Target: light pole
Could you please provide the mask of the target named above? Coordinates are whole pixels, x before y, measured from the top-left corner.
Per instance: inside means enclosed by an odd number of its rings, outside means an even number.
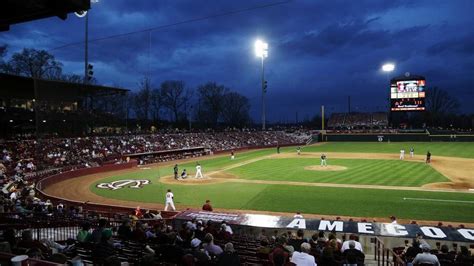
[[[386,76],[389,83],[389,93],[387,101],[388,101],[388,107],[389,111],[388,114],[389,124],[390,126],[392,118],[391,111],[391,84],[389,74],[395,70],[395,64],[393,63],[384,63],[386,64],[382,65],[381,70],[386,73]]]
[[[389,105],[390,107],[391,91],[391,86],[389,74],[395,70],[395,64],[393,63],[384,63],[386,64],[382,65],[381,70],[386,73],[386,76],[389,83],[389,88],[390,86],[388,101],[389,101]]]
[[[268,43],[266,43],[258,39],[255,43],[255,50],[256,56],[261,58],[261,75],[262,101],[262,130],[266,129],[265,123],[266,125],[265,106],[265,98],[267,83],[265,80],[264,73],[264,58],[268,57]]]

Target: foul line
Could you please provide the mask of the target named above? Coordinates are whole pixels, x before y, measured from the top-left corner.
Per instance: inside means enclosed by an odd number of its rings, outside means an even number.
[[[466,203],[473,203],[474,205],[474,201],[470,201],[454,200],[445,200],[439,199],[421,198],[408,198],[404,197],[403,200],[411,200],[424,201],[428,201],[445,202],[449,202]]]

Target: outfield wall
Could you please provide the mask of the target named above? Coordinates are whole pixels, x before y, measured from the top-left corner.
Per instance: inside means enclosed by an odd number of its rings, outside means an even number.
[[[323,134],[319,137],[323,141],[331,141],[338,142],[336,141],[347,142],[411,142],[474,142],[474,135],[431,135],[423,133],[404,134],[388,133],[390,134],[382,133],[364,134]]]

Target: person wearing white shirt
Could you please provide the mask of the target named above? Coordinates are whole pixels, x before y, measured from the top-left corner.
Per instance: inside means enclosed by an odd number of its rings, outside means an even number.
[[[201,178],[201,179],[203,178],[201,165],[198,163],[197,162],[196,169],[196,173],[195,178],[198,179],[196,178]]]
[[[360,242],[357,241],[357,236],[353,234],[352,233],[349,237],[349,240],[343,242],[341,249],[342,254],[346,249],[349,249],[349,245],[351,241],[355,243],[355,247],[354,248],[362,252],[363,252],[362,246]]]
[[[173,200],[174,200],[174,196],[170,189],[168,189],[165,198],[165,209],[163,210],[167,211],[169,206],[174,211],[176,211],[176,209]]]
[[[314,256],[313,256],[309,254],[311,247],[309,243],[302,243],[301,246],[301,252],[295,251],[294,251],[290,261],[298,266],[318,266],[316,265]]]

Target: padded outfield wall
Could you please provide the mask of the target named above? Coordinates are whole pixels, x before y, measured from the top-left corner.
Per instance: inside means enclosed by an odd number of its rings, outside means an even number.
[[[407,134],[393,134],[395,133],[389,134],[379,133],[377,134],[320,134],[318,138],[320,142],[321,141],[336,141],[347,142],[385,142],[389,141],[394,142],[429,142],[433,141],[452,142],[470,142],[474,141],[474,135],[431,135],[426,133],[420,134],[421,133]]]

